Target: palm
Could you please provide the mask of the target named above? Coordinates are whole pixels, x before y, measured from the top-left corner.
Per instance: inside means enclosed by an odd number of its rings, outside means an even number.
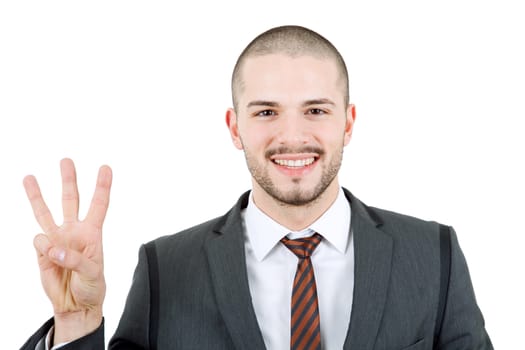
[[[38,261],[40,267],[42,282],[46,293],[52,302],[56,312],[63,312],[78,311],[102,302],[104,295],[105,287],[102,281],[97,281],[97,278],[88,278],[73,270],[65,268],[54,263],[45,256],[40,254]],[[101,232],[84,222],[75,222],[61,225],[55,233],[49,234],[54,244],[74,250],[82,254],[87,259],[94,262],[102,267],[102,261]]]
[[[74,166],[71,160],[66,159],[61,162],[63,193],[63,205],[64,223],[60,226],[56,225],[41,195],[37,182],[32,176],[26,177],[24,184],[36,218],[45,233],[35,236],[35,246],[37,250],[42,283],[45,291],[52,303],[56,314],[61,314],[97,308],[101,308],[105,294],[105,284],[103,272],[102,227],[109,201],[109,194],[111,183],[111,171],[107,166],[100,169],[94,196],[88,214],[83,221],[78,219],[78,204],[79,200]]]

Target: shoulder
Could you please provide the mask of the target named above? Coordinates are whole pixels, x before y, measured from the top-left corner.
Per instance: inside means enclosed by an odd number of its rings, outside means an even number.
[[[369,210],[376,214],[382,223],[378,228],[393,240],[396,251],[407,256],[418,257],[423,260],[428,259],[435,259],[439,256],[439,252],[441,248],[440,236],[443,228],[449,228],[435,221],[425,220],[412,216],[369,206]]]
[[[393,241],[395,249],[398,251],[418,249],[426,253],[439,251],[440,242],[440,228],[447,227],[435,221],[426,220],[413,216],[393,211],[370,206],[365,204],[347,191],[346,194],[351,204],[352,216],[352,220],[355,224],[354,229],[358,227],[365,228],[363,227],[373,228],[381,232],[387,237]],[[353,233],[362,236],[364,235],[358,232]]]
[[[426,220],[416,217],[410,215],[374,207],[366,207],[377,219],[379,219],[381,228],[393,234],[397,234],[411,232],[422,233],[438,231],[440,223],[430,220]]]
[[[228,210],[225,214],[201,223],[183,230],[177,233],[160,237],[147,244],[155,244],[158,250],[163,251],[167,249],[200,249],[207,241],[215,238],[222,233],[230,231],[238,232],[241,227],[241,211],[246,207],[249,195],[249,190],[241,195],[236,204]]]
[[[139,251],[139,265],[145,262],[144,266],[156,265],[160,272],[161,279],[172,278],[177,279],[177,276],[185,276],[188,271],[198,271],[207,265],[206,242],[214,238],[217,234],[214,229],[222,221],[220,216],[173,234],[159,237],[142,245]],[[168,277],[162,273],[169,273],[171,277]]]
[[[146,244],[154,244],[158,252],[162,254],[168,253],[175,251],[179,254],[182,252],[186,252],[190,253],[195,250],[201,248],[206,241],[213,238],[216,234],[216,229],[224,219],[225,216],[217,217],[194,226],[188,228],[176,233],[159,237],[152,241]]]
[[[423,236],[437,236],[441,225],[437,221],[426,220],[413,216],[368,205],[363,202],[352,194],[352,193],[345,189],[345,194],[351,205],[352,215],[352,220],[356,219],[373,225],[393,238],[411,238]]]

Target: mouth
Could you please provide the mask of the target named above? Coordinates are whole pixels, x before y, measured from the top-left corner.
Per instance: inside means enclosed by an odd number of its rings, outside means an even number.
[[[318,159],[319,159],[320,155],[316,153],[288,153],[284,154],[276,154],[270,157],[271,161],[282,169],[296,170],[305,169],[311,168]]]
[[[272,160],[275,164],[286,167],[291,168],[300,168],[308,166],[312,164],[316,161],[317,157],[307,157],[309,158],[297,159],[274,159]]]
[[[322,148],[314,146],[305,146],[300,148],[282,147],[270,149],[266,152],[266,158],[274,164],[276,170],[287,177],[290,177],[294,179],[299,179],[313,172],[324,153]]]

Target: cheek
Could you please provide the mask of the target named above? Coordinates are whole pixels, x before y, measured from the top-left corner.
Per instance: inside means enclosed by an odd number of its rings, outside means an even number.
[[[240,137],[245,150],[247,149],[253,153],[260,152],[264,152],[267,147],[271,144],[272,139],[270,133],[264,128],[255,128],[240,128]]]
[[[319,142],[327,147],[340,147],[346,143],[346,136],[343,123],[334,123],[332,124],[318,125],[315,130],[315,134],[318,141]]]

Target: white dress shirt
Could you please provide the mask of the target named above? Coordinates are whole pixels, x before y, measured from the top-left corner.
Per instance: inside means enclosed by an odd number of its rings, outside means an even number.
[[[291,239],[311,236],[316,232],[322,235],[323,239],[311,256],[317,288],[320,318],[321,340],[322,348],[328,350],[342,349],[349,326],[353,297],[354,275],[354,258],[353,239],[350,233],[350,206],[341,188],[336,200],[328,210],[308,228],[299,232],[294,232],[279,224],[260,210],[254,203],[251,194],[248,207],[242,212],[245,236],[245,247],[249,285],[254,309],[267,349],[290,349],[290,328],[292,287],[299,259],[279,241],[285,236]]]
[[[56,350],[68,344],[69,342],[60,343],[55,345],[52,347],[50,346],[52,338],[54,334],[54,326],[52,326],[45,337],[41,338],[40,340],[35,347],[35,350]]]

